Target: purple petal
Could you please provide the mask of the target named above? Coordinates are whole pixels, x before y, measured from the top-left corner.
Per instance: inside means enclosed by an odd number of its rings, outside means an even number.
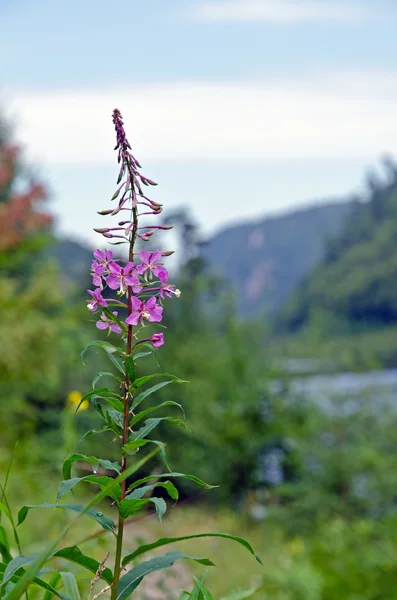
[[[158,249],[151,254],[150,261],[152,264],[158,262],[160,259],[161,261],[161,253]]]
[[[133,312],[126,318],[125,323],[129,324],[127,325],[131,325],[135,326],[138,324],[139,318],[139,312]]]
[[[124,279],[125,283],[129,286],[133,286],[139,284],[139,279],[134,275],[126,275]]]
[[[105,258],[105,253],[99,249],[96,249],[93,254],[94,257],[99,260],[103,261]]]
[[[157,297],[153,296],[145,303],[144,308],[145,310],[149,311],[155,308],[156,304],[156,298]]]
[[[151,253],[148,251],[141,251],[139,257],[140,255],[140,259],[142,262],[143,263],[149,264]]]
[[[109,287],[114,290],[117,290],[120,286],[120,280],[114,275],[110,275],[106,277],[106,282]]]
[[[162,266],[157,266],[153,268],[153,272],[160,280],[163,285],[167,283],[169,274],[166,268]]]
[[[118,264],[114,262],[110,262],[108,266],[109,273],[110,272],[112,275],[116,275],[120,274],[122,269],[121,268]]]
[[[133,310],[136,311],[141,311],[143,303],[142,302],[140,299],[134,296],[131,299],[131,305]]]
[[[98,300],[98,304],[103,307],[107,307],[108,305],[107,301],[103,298],[101,298]]]
[[[119,325],[112,323],[110,326],[111,331],[118,334],[123,332]]]
[[[150,313],[148,320],[151,322],[159,322],[162,320],[162,316],[163,308],[162,306],[156,306]]]
[[[108,328],[108,324],[103,321],[99,321],[96,323],[96,327],[101,330],[104,330]]]
[[[135,271],[136,273],[141,275],[144,274],[148,267],[144,264],[143,264],[136,266]]]

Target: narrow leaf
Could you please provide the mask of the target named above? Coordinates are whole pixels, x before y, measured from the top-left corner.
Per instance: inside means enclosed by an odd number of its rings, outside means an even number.
[[[114,379],[119,383],[122,383],[122,379],[119,377],[110,372],[99,372],[95,377],[92,382],[92,387],[95,388],[96,383],[103,377],[108,376],[106,377],[110,377]]]
[[[177,380],[179,382],[185,382],[176,376],[168,373],[157,373],[150,375],[144,376],[135,380],[133,386],[135,389],[142,386],[143,385],[149,381],[155,378],[164,377],[169,377],[173,380]]]
[[[138,440],[145,439],[150,432],[162,421],[167,421],[172,423],[183,427],[188,430],[188,429],[185,423],[179,419],[176,419],[172,417],[163,417],[161,418],[155,418],[147,419],[143,427],[137,431],[132,434],[129,438],[128,442]],[[124,448],[128,447],[128,443],[124,447]]]
[[[54,504],[45,503],[37,505],[28,505],[21,508],[18,514],[18,525],[23,523],[28,513],[31,509],[42,508],[53,508],[55,509],[60,508],[74,511],[75,512],[82,513],[93,519],[97,522],[106,530],[114,532],[115,528],[114,522],[108,517],[101,512],[91,508],[87,510],[83,513],[85,507],[83,505],[71,504]]]
[[[125,367],[126,373],[131,384],[135,383],[136,376],[136,372],[135,367],[134,358],[131,354],[127,354],[125,357]]]
[[[101,564],[96,560],[83,554],[77,546],[62,548],[51,556],[62,558],[83,567],[92,573],[96,574]],[[112,571],[108,568],[104,568],[99,577],[109,584],[111,584],[113,580],[113,576]]]
[[[119,505],[119,512],[122,518],[125,519],[135,513],[140,511],[146,504],[152,503],[155,505],[156,513],[161,524],[162,522],[162,517],[166,511],[167,507],[165,501],[161,498],[147,498],[143,499],[131,498],[125,498]]]
[[[3,562],[7,564],[12,560],[12,556],[10,553],[10,545],[7,533],[3,526],[0,525],[0,554],[2,555],[3,561]]]
[[[154,549],[168,544],[195,538],[214,537],[224,538],[236,541],[238,543],[247,549],[256,559],[261,564],[262,564],[261,560],[255,553],[251,546],[247,541],[240,537],[224,533],[220,533],[204,533],[172,538],[168,537],[159,539],[151,544],[143,545],[139,547],[132,553],[124,557],[122,564],[124,566],[140,555]]]
[[[65,592],[68,597],[72,600],[80,600],[80,595],[76,580],[73,574],[69,572],[60,572],[64,585]]]
[[[77,477],[62,481],[57,497],[57,502],[67,493],[73,489],[78,483],[82,482],[86,482],[91,484],[98,485],[102,489],[106,488],[110,483],[114,483],[113,484],[108,494],[111,498],[117,501],[121,498],[121,489],[119,485],[115,483],[111,477],[103,476],[88,475],[84,477]]]
[[[157,482],[154,484],[137,488],[131,493],[126,496],[126,498],[142,498],[147,492],[151,491],[157,487],[161,487],[165,488],[167,492],[172,499],[176,501],[178,500],[179,494],[177,488],[169,480],[164,482]]]
[[[98,347],[104,350],[109,354],[112,354],[116,352],[120,352],[120,350],[110,343],[106,341],[100,340],[94,340],[96,341],[91,341],[85,346],[80,354],[81,361],[82,361],[84,365],[84,356],[87,350],[91,347]]]
[[[133,489],[142,484],[153,479],[156,479],[168,477],[178,477],[185,478],[191,480],[197,484],[207,489],[211,489],[219,486],[210,485],[206,483],[198,478],[192,475],[182,473],[174,472],[169,473],[156,475],[150,475],[136,481],[128,487],[129,490]]]
[[[145,418],[151,413],[160,409],[166,406],[177,406],[184,413],[183,407],[179,403],[172,401],[166,401],[156,406],[147,409],[140,412],[132,418],[129,425],[132,427]]]
[[[140,564],[126,573],[125,575],[121,577],[117,590],[116,600],[126,600],[142,581],[144,577],[156,571],[170,567],[177,561],[183,559],[189,559],[205,565],[214,566],[214,565],[210,560],[203,558],[197,558],[186,555],[178,551],[170,552],[163,556],[154,558],[146,562]]]
[[[141,403],[145,398],[166,386],[173,383],[184,383],[183,380],[174,379],[165,382],[159,383],[153,386],[142,392],[135,398],[133,403],[130,410],[135,410]]]
[[[108,460],[104,459],[100,459],[93,456],[88,456],[81,454],[73,454],[66,459],[63,465],[62,471],[64,479],[71,479],[71,468],[74,463],[78,461],[82,461],[90,464],[96,466],[101,465],[104,469],[114,471],[118,473],[120,472],[120,467],[117,463],[113,463]]]

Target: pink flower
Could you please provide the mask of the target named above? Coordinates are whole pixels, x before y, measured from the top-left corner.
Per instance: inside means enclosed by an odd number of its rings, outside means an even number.
[[[168,297],[172,297],[172,295],[179,297],[181,293],[179,289],[175,289],[175,286],[168,284],[168,271],[162,267],[158,274],[161,284],[159,292],[159,297],[164,300],[164,294],[168,296]]]
[[[140,320],[143,327],[144,323],[144,318],[151,322],[160,322],[162,318],[163,307],[158,305],[155,297],[153,296],[146,302],[141,301],[139,298],[133,297],[131,299],[132,311],[125,321],[128,325],[132,325],[136,326]]]
[[[91,266],[92,272],[92,284],[103,289],[103,285],[102,278],[103,274],[107,272],[107,270],[105,266],[94,260]]]
[[[102,251],[98,249],[96,250],[95,250],[93,254],[95,259],[97,260],[97,264],[99,264],[106,268],[111,260],[112,260],[113,255],[112,251],[108,250],[109,251]]]
[[[155,349],[157,349],[161,346],[164,345],[164,334],[162,333],[154,333],[149,339],[149,340],[153,345]]]
[[[128,286],[133,286],[133,293],[139,293],[142,289],[138,278],[134,271],[134,267],[132,262],[128,262],[125,267],[120,267],[116,262],[109,262],[108,269],[110,274],[106,278],[107,285],[113,290],[120,289],[119,294],[124,294],[126,291]]]
[[[101,330],[108,330],[108,334],[110,334],[110,332],[119,333],[117,334],[122,333],[122,330],[118,324],[114,322],[108,317],[103,312],[101,315],[101,320],[96,323],[96,327]],[[118,315],[118,311],[114,311],[112,314],[116,316]]]
[[[108,306],[106,300],[102,297],[100,288],[96,288],[93,292],[92,290],[87,290],[90,295],[92,296],[92,300],[88,302],[87,307],[91,312],[95,312],[97,310],[99,306],[106,307]]]
[[[140,256],[141,264],[136,267],[136,272],[139,274],[146,274],[147,270],[149,273],[149,279],[152,279],[153,275],[158,276],[159,272],[165,268],[157,261],[161,260],[161,252],[157,250],[152,253],[148,251],[141,251]]]

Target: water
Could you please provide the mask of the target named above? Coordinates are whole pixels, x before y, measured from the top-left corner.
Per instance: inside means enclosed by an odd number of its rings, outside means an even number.
[[[312,400],[325,409],[331,406],[330,398],[343,397],[346,410],[353,409],[356,401],[372,403],[378,408],[385,406],[397,408],[397,368],[361,373],[341,373],[294,378],[290,383],[289,391],[293,397],[304,397]]]

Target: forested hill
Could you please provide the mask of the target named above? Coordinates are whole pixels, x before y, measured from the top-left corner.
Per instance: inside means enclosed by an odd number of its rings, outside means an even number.
[[[279,324],[288,333],[312,325],[324,331],[335,333],[353,333],[375,328],[397,322],[397,168],[389,164],[389,182],[383,185],[373,178],[369,179],[370,193],[368,201],[355,204],[354,208],[339,234],[335,235],[328,243],[322,261],[301,283],[281,311]]]
[[[352,209],[353,203],[349,201],[341,202],[336,201],[313,206],[279,216],[259,219],[238,226],[228,227],[208,241],[202,250],[202,255],[213,271],[230,282],[235,293],[238,312],[243,316],[250,316],[266,310],[275,311],[288,296],[306,273],[312,269],[321,258],[327,238],[340,229],[344,221]]]

